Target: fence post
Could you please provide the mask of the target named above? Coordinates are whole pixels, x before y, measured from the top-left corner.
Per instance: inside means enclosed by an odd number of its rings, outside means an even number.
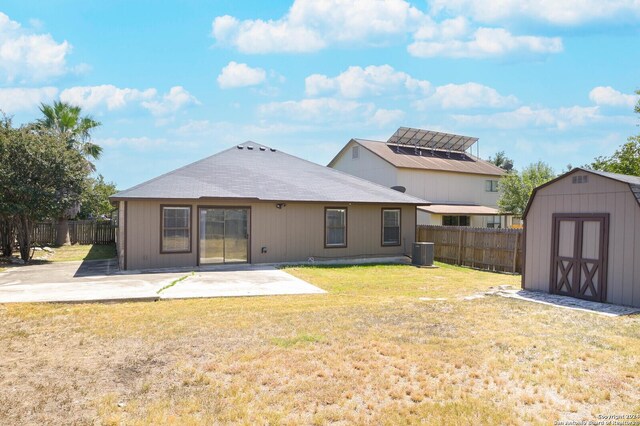
[[[457,258],[457,265],[461,265],[462,263],[462,247],[463,235],[463,231],[461,227],[459,231]]]
[[[516,274],[517,257],[518,249],[519,237],[519,233],[515,233],[515,239],[513,251],[512,268],[512,272]]]

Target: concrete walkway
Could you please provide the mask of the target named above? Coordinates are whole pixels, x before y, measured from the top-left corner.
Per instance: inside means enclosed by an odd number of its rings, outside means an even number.
[[[631,307],[591,301],[560,295],[556,295],[538,291],[518,290],[503,290],[493,294],[500,296],[510,298],[552,306],[560,308],[583,311],[613,317],[640,313],[640,308],[635,308]]]
[[[538,291],[532,291],[513,288],[511,285],[501,285],[497,287],[492,287],[487,291],[464,297],[464,300],[473,300],[489,296],[497,296],[542,304],[559,308],[575,310],[593,313],[601,315],[614,317],[619,316],[636,314],[640,313],[640,308],[631,307],[590,301],[567,296],[551,294]]]
[[[205,297],[251,296],[289,294],[317,294],[325,291],[273,267],[263,267],[248,265],[226,266],[220,270],[197,270],[194,275],[189,272],[164,270],[156,273],[131,271],[119,272],[114,259],[101,261],[67,262],[11,267],[5,272],[0,273],[0,303],[25,302],[85,302],[128,301],[152,301],[162,299]],[[172,285],[177,280],[186,276],[186,278]]]

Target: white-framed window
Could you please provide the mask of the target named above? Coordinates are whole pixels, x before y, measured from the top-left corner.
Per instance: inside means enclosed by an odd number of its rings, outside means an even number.
[[[487,221],[487,227],[490,228],[501,228],[501,220],[500,216],[488,216]]]
[[[357,146],[353,146],[351,150],[352,154],[352,159],[358,159],[359,157],[359,149],[360,147],[356,145]]]
[[[401,209],[382,209],[382,246],[396,246],[400,245],[401,223]]]
[[[347,208],[325,208],[325,247],[329,248],[340,247],[347,247]]]
[[[191,206],[161,206],[161,253],[183,253],[191,251]]]
[[[485,191],[488,192],[498,192],[498,180],[486,180],[485,183]]]

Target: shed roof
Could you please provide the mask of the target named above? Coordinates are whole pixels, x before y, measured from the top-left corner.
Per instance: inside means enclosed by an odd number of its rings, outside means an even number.
[[[375,154],[395,167],[439,171],[499,176],[505,175],[505,171],[493,164],[464,152],[442,150],[393,144],[363,139],[351,139],[356,143]],[[330,168],[343,153],[346,147],[328,164]]]
[[[253,142],[246,142],[115,194],[111,200],[132,199],[184,199],[217,198],[247,199],[282,201],[353,202],[370,203],[425,204],[425,201],[333,169],[325,167]]]
[[[523,218],[526,218],[535,196],[539,190],[552,184],[559,180],[564,178],[569,175],[580,171],[596,175],[623,183],[628,184],[630,190],[634,195],[640,207],[640,177],[601,171],[582,168],[575,168],[565,173],[546,183],[535,188],[533,191],[523,214]]]

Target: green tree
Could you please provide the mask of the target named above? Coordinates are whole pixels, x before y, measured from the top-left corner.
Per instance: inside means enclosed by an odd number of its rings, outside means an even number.
[[[4,216],[12,219],[16,225],[17,235],[21,258],[27,263],[31,256],[31,234],[34,222],[52,217],[77,203],[88,172],[86,159],[76,150],[68,148],[67,142],[55,133],[38,131],[33,125],[15,129],[5,125],[0,134],[0,211]]]
[[[629,137],[627,142],[617,149],[611,157],[598,157],[588,166],[595,170],[631,175],[640,176],[640,135]]]
[[[52,105],[41,104],[40,109],[44,117],[36,121],[37,126],[45,131],[54,133],[65,141],[68,149],[78,152],[87,160],[85,163],[91,172],[96,170],[92,160],[98,160],[103,150],[100,146],[91,142],[91,131],[102,124],[88,116],[83,116],[81,108],[62,101],[54,101]],[[68,219],[78,214],[80,207],[77,203],[57,213],[57,236],[56,245],[66,245],[70,244]]]
[[[513,160],[506,156],[505,151],[499,151],[493,157],[489,157],[488,161],[508,172],[512,171],[514,165]]]
[[[111,182],[106,182],[101,174],[97,177],[88,179],[86,187],[82,194],[80,211],[78,217],[82,219],[97,218],[103,215],[109,215],[113,208],[109,200],[109,197],[117,192],[115,184]]]
[[[102,124],[89,116],[81,116],[82,112],[81,107],[72,105],[68,103],[59,101],[55,101],[50,105],[41,103],[40,110],[43,114],[43,118],[36,120],[37,125],[43,128],[50,130],[65,139],[68,145],[68,148],[76,150],[89,160],[98,160],[102,152],[102,148],[98,145],[91,142],[91,131],[100,126]],[[92,171],[95,171],[95,167],[91,163]]]
[[[609,157],[602,156],[595,158],[593,162],[587,167],[594,169],[609,172],[629,175],[640,176],[640,135],[636,135],[629,137],[626,143],[622,145]],[[634,109],[636,113],[640,114],[640,99]],[[640,96],[640,90],[635,92]]]
[[[526,167],[520,172],[516,171],[508,174],[500,180],[499,187],[500,197],[498,201],[498,205],[502,213],[508,213],[518,216],[522,216],[534,188],[547,182],[555,177],[553,170],[550,166],[543,162],[537,162]]]
[[[5,257],[12,256],[15,237],[15,228],[14,219],[9,211],[3,210],[2,206],[6,197],[6,193],[3,189],[0,193],[0,256],[7,256]],[[0,122],[0,143],[12,128],[11,118],[10,118],[3,113]]]

